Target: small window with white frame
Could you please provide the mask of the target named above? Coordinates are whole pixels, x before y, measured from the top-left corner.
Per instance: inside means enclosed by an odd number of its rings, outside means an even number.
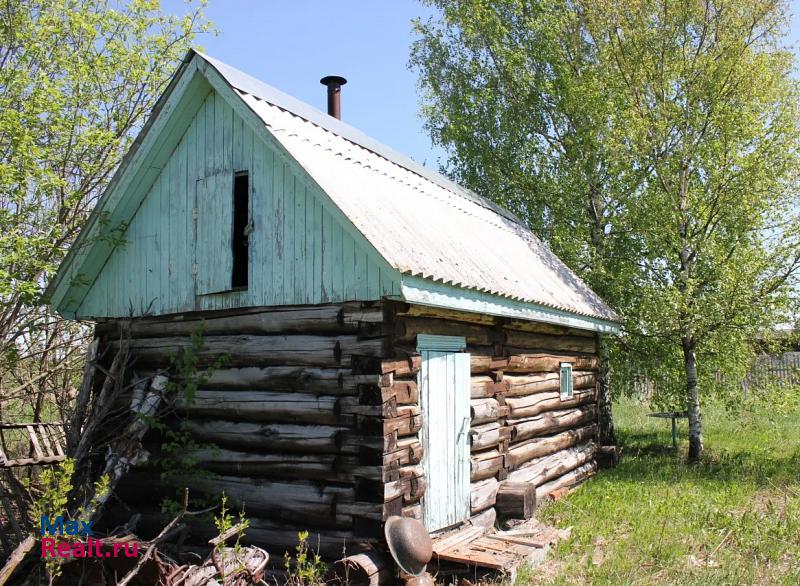
[[[561,363],[560,368],[560,397],[562,401],[573,398],[573,388],[572,365],[571,363]]]

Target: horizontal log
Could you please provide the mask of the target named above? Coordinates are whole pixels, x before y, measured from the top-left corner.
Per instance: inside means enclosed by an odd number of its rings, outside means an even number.
[[[417,404],[419,401],[419,392],[417,383],[413,380],[407,380],[395,379],[392,375],[392,380],[389,384],[382,386],[362,384],[359,388],[359,398],[363,404],[381,404],[389,401],[393,401],[398,405],[406,405]],[[361,375],[366,377],[371,375]]]
[[[418,405],[405,405],[396,407],[397,416],[392,418],[376,417],[359,417],[357,421],[358,428],[365,433],[385,435],[393,433],[399,437],[417,433],[421,429],[423,415]]]
[[[467,323],[471,323],[487,325],[494,325],[496,321],[495,317],[487,314],[467,312],[421,305],[414,305],[402,303],[395,303],[392,308],[396,316],[420,317],[435,318],[447,320],[461,321]]]
[[[503,339],[502,332],[479,325],[443,319],[420,317],[405,317],[396,319],[394,330],[396,343],[416,343],[418,334],[431,334],[464,337],[468,345],[489,346],[496,343],[502,343]]]
[[[511,429],[496,422],[476,426],[471,428],[469,432],[471,451],[477,451],[486,449],[497,445],[504,441],[511,439]]]
[[[585,481],[596,473],[597,467],[596,462],[590,461],[549,482],[537,487],[536,492],[537,502],[540,503],[550,499],[552,494],[557,491],[564,488],[572,488]]]
[[[264,477],[272,479],[293,480],[315,480],[345,483],[352,483],[356,478],[361,477],[387,482],[399,478],[399,465],[362,465],[358,457],[332,454],[273,454],[258,452],[248,452],[218,448],[192,450],[184,454],[188,461],[195,461],[197,467],[220,475]]]
[[[546,353],[517,353],[509,357],[505,372],[514,373],[559,372],[562,363],[566,362],[571,363],[575,371],[581,370],[596,371],[599,367],[599,360],[597,356],[586,356],[566,355]]]
[[[594,459],[594,455],[596,447],[594,443],[591,441],[566,449],[532,461],[517,470],[510,472],[507,479],[510,482],[530,483],[538,486],[552,479],[562,475],[576,467]]]
[[[489,398],[495,397],[497,395],[505,392],[507,386],[505,382],[496,382],[491,376],[472,376],[470,380],[470,395],[472,399]]]
[[[503,328],[510,330],[519,330],[524,332],[528,332],[560,336],[580,336],[589,338],[593,338],[597,335],[594,331],[568,327],[552,324],[515,319],[508,319],[503,324]]]
[[[540,334],[513,330],[506,330],[505,344],[511,354],[516,354],[529,349],[538,349],[561,352],[596,353],[596,343],[593,337]]]
[[[597,433],[597,424],[592,424],[580,428],[562,432],[553,436],[536,438],[513,444],[509,448],[507,458],[508,465],[513,470],[534,459],[554,453],[586,440],[595,438]]]
[[[248,311],[241,313],[208,317],[196,315],[109,321],[97,325],[97,335],[117,338],[124,332],[134,338],[186,336],[201,332],[203,336],[213,335],[313,333],[355,333],[374,332],[376,326],[384,320],[381,307],[369,308],[363,307],[359,304],[337,304],[329,305],[281,307]]]
[[[228,336],[204,336],[202,349],[195,351],[199,366],[204,367],[213,364],[224,355],[226,366],[265,366],[272,365],[331,366],[350,365],[354,356],[380,357],[389,354],[389,338],[360,339],[356,336],[268,335],[232,335]],[[166,365],[179,350],[191,349],[192,341],[187,337],[169,337],[165,338],[143,338],[130,340],[130,348],[138,363]],[[110,344],[115,349],[119,343],[115,341]]]
[[[471,481],[473,482],[494,476],[503,468],[504,458],[500,451],[496,449],[491,449],[486,451],[473,453],[470,460],[471,474]]]
[[[470,355],[470,369],[472,375],[491,373],[491,372],[504,369],[508,362],[508,358],[472,353]]]
[[[474,515],[486,509],[495,505],[497,492],[500,484],[498,480],[494,478],[490,478],[470,484],[470,502],[471,514]]]
[[[296,392],[286,393],[267,391],[223,391],[198,389],[190,400],[181,397],[176,406],[178,411],[194,418],[216,418],[240,421],[277,422],[291,421],[297,423],[350,426],[355,423],[355,417],[337,408],[341,399],[334,396],[322,396]]]
[[[264,390],[285,392],[290,391],[298,391],[322,395],[358,395],[359,386],[365,385],[378,387],[391,384],[390,377],[377,375],[353,375],[351,368],[325,368],[294,366],[273,366],[265,367],[217,368],[204,375],[201,387],[205,389],[222,390]]]
[[[470,403],[471,417],[471,425],[475,426],[481,424],[496,421],[500,418],[509,415],[509,410],[507,406],[501,405],[495,398],[483,398],[479,399],[472,399]]]
[[[556,391],[560,390],[560,373],[543,373],[518,376],[516,375],[504,375],[503,383],[506,387],[506,397],[517,397],[552,391]],[[593,372],[579,371],[573,371],[573,389],[577,390],[594,387],[596,383],[596,376]]]
[[[526,482],[514,482],[510,480],[506,480],[500,484],[497,495],[495,507],[499,516],[505,518],[530,519],[534,514],[536,507],[536,490],[534,484]]]
[[[396,449],[383,455],[383,461],[385,465],[396,464],[400,466],[411,464],[416,464],[420,462],[422,458],[423,452],[422,444],[416,436],[399,438],[396,443]]]
[[[571,398],[562,399],[559,391],[546,392],[506,399],[509,410],[509,423],[519,419],[532,417],[544,412],[580,406],[595,402],[595,390],[593,389],[575,390]]]
[[[554,434],[565,429],[577,427],[593,422],[596,418],[596,410],[594,404],[565,410],[547,412],[536,416],[530,419],[517,421],[511,427],[513,441],[520,441],[538,436]]]
[[[401,516],[406,517],[413,518],[422,521],[423,519],[423,510],[421,504],[417,503],[418,504],[414,504],[403,506],[402,509]]]

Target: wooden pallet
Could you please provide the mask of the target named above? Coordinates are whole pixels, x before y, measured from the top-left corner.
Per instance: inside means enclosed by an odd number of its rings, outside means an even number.
[[[523,562],[534,557],[557,539],[557,532],[549,528],[539,528],[535,530],[495,531],[479,527],[466,527],[433,539],[434,559],[510,573]]]
[[[0,468],[6,468],[57,463],[62,461],[66,458],[62,444],[63,440],[62,425],[54,423],[0,423]],[[15,457],[9,457],[2,447],[7,445],[3,436],[9,430],[25,430],[28,440],[28,452],[25,456]]]

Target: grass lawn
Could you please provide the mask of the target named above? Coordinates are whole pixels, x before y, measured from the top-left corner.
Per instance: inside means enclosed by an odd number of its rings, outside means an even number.
[[[687,431],[685,419],[679,426],[682,441],[677,454],[671,448],[669,420],[647,418],[648,406],[628,399],[615,404],[615,423],[623,458],[618,469],[603,471],[564,500],[541,507],[536,516],[561,528],[572,527],[571,538],[561,543],[545,564],[521,571],[516,584],[800,584],[800,413],[771,417],[773,410],[765,406],[753,412],[732,413],[714,405],[704,408],[704,443],[708,453],[703,464],[686,465]]]

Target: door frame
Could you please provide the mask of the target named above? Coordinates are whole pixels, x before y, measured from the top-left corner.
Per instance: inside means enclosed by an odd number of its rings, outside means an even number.
[[[464,352],[466,348],[465,337],[418,334],[417,339],[417,351],[421,354],[423,363],[417,378],[420,394],[420,405],[422,413],[422,425],[420,436],[423,452],[421,464],[426,473],[426,491],[422,498],[423,518],[427,529],[432,532],[447,528],[469,519],[470,513],[470,457],[469,436],[470,422],[469,387],[470,381],[469,354]],[[428,403],[428,391],[427,384],[423,379],[429,372],[426,363],[426,356],[430,351],[454,356],[454,363],[466,361],[466,371],[459,376],[455,371],[452,381],[452,387],[448,384],[446,391],[453,394],[452,401],[454,419],[452,423],[452,429],[456,436],[453,444],[457,449],[451,458],[445,455],[449,469],[460,481],[462,495],[449,494],[448,497],[457,497],[455,501],[447,503],[447,513],[443,514],[449,521],[443,526],[433,526],[442,523],[441,519],[432,519],[428,506],[431,502],[429,498],[436,493],[437,489],[452,492],[459,490],[458,485],[452,490],[436,486],[436,479],[431,476],[429,469],[431,450],[429,444],[430,407]],[[466,356],[459,359],[458,355]],[[459,422],[455,418],[464,420]],[[464,389],[458,388],[465,385]]]

